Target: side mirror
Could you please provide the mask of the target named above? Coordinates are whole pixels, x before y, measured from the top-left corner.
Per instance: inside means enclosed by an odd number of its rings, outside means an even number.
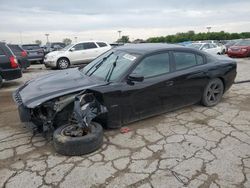
[[[72,52],[75,51],[75,48],[71,48],[72,49],[68,50]]]
[[[144,79],[144,77],[140,75],[136,74],[132,74],[128,76],[128,81],[133,82],[133,81],[138,82],[142,82]]]

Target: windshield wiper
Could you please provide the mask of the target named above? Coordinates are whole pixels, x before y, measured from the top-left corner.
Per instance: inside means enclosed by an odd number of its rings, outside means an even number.
[[[95,69],[88,75],[90,76],[104,63],[107,58],[111,56],[114,52],[111,52],[109,55],[103,58],[98,62],[91,67],[85,74],[87,75],[91,69],[92,70],[94,67]]]
[[[109,82],[114,69],[116,66],[117,61],[119,57],[120,56],[117,56],[111,67],[106,76],[105,79],[106,80]]]

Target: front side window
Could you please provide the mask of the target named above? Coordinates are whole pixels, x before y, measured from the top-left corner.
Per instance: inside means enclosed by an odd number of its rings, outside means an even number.
[[[83,43],[79,43],[81,44],[77,44],[73,47],[75,51],[84,50]]]
[[[133,74],[137,74],[146,78],[152,77],[164,74],[169,72],[170,71],[170,67],[169,54],[167,53],[162,53],[160,54],[152,55],[143,59],[139,64],[134,70],[132,73]]]
[[[96,44],[92,42],[87,42],[89,43],[83,43],[83,48],[86,49],[90,49],[97,48]]]
[[[195,66],[201,64],[205,63],[203,61],[203,57],[199,55],[196,55],[192,53],[184,52],[173,52],[174,59],[175,63],[175,69],[178,70],[184,69]]]

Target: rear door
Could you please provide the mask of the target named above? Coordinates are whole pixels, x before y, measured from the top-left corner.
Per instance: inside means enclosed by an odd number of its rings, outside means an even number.
[[[98,51],[96,55],[98,56],[103,53],[111,49],[111,46],[104,42],[97,42],[98,47],[99,45]]]
[[[101,54],[103,53],[99,51],[101,49],[99,48],[98,47],[95,42],[85,42],[84,44],[83,42],[84,48],[84,52],[86,56],[86,61],[89,62],[91,61]]]
[[[208,81],[207,70],[205,62],[205,57],[201,54],[189,51],[183,51],[180,50],[176,51],[171,51],[174,69],[173,75],[170,81],[172,82],[171,92],[174,99],[172,104],[174,108],[179,108],[188,105],[193,104],[200,101],[203,93],[203,90]],[[168,107],[166,105],[165,108],[167,110]]]

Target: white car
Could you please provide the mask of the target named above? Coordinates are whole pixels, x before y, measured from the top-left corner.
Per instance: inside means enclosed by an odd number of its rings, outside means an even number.
[[[71,65],[75,65],[84,63],[88,63],[103,53],[111,49],[111,47],[108,43],[100,41],[86,41],[82,42],[77,42],[79,43],[69,45],[62,49],[58,51],[51,52],[46,55],[44,59],[44,63],[46,67],[51,67],[61,69],[65,69],[69,67]]]
[[[211,54],[216,55],[216,54],[218,55],[223,54],[222,49],[222,47],[217,45],[214,43],[193,43],[189,45],[188,46],[188,47],[195,48],[206,52]]]

